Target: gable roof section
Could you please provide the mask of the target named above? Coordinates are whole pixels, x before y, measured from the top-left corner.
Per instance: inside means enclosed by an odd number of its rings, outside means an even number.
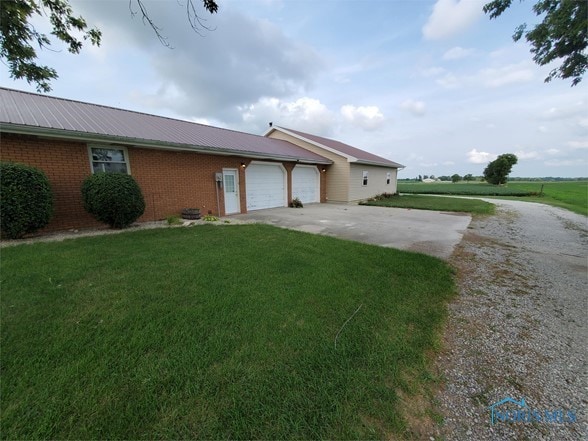
[[[4,88],[0,88],[0,131],[77,139],[82,139],[89,142],[115,142],[146,147],[183,150],[225,155],[236,155],[254,158],[301,162],[317,164],[332,164],[330,160],[286,141],[164,117],[104,106]]]
[[[277,126],[272,126],[265,134],[267,137],[272,131],[277,130],[290,135],[347,158],[349,162],[371,165],[386,166],[393,168],[405,168],[400,164],[338,141],[290,129]]]

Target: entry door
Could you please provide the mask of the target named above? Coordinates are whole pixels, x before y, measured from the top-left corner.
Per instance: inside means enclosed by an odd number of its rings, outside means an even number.
[[[224,190],[225,210],[225,214],[229,214],[240,213],[240,206],[238,188],[238,175],[237,170],[223,170],[223,186]]]

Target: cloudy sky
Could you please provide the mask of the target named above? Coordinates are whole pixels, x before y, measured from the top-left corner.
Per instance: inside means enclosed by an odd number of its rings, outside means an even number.
[[[481,174],[486,163],[502,153],[516,153],[519,159],[512,176],[588,176],[588,78],[574,88],[569,81],[542,82],[551,67],[540,68],[532,61],[527,42],[514,43],[511,37],[518,24],[537,22],[531,11],[532,1],[517,2],[499,19],[490,21],[482,10],[484,0],[219,0],[219,13],[212,16],[201,8],[200,13],[212,31],[192,32],[185,13],[185,0],[144,0],[146,7],[173,49],[165,47],[138,17],[132,17],[127,0],[71,0],[75,12],[103,31],[102,47],[85,47],[80,55],[71,55],[61,46],[41,52],[41,61],[56,68],[60,78],[53,82],[51,95],[173,117],[262,135],[271,120],[275,124],[336,139],[406,165],[399,178],[421,175]],[[1,86],[36,91],[24,81],[11,81],[4,66],[0,79]],[[47,29],[42,20],[34,20],[38,29]]]

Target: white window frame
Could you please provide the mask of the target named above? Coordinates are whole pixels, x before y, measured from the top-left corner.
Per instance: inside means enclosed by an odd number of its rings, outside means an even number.
[[[390,185],[391,183],[391,172],[387,172],[386,175],[386,185]]]
[[[131,175],[130,159],[129,161],[128,151],[127,147],[123,146],[103,145],[96,144],[88,145],[88,153],[90,169],[91,173],[94,174],[93,162],[97,162],[93,160],[92,149],[122,150],[126,161],[122,162],[115,162],[118,163],[123,163],[126,165],[127,173],[125,174]]]
[[[368,172],[367,170],[363,170],[362,173],[362,186],[367,186],[369,181],[368,180]]]

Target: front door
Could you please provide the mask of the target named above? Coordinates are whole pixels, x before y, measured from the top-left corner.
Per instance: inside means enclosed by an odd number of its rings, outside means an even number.
[[[225,214],[229,214],[240,213],[240,207],[238,187],[238,175],[237,170],[223,170],[223,184],[224,192],[225,210]]]

